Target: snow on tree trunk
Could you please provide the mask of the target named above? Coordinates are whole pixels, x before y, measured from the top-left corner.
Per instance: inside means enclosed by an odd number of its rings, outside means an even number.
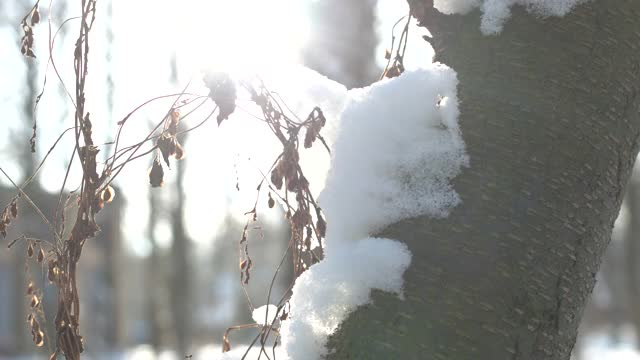
[[[599,0],[579,4],[563,18],[541,17],[516,5],[501,34],[486,37],[480,32],[481,13],[475,10],[465,15],[443,15],[432,9],[428,0],[409,0],[414,15],[431,30],[437,60],[456,70],[459,79],[460,123],[471,166],[454,179],[453,186],[463,202],[444,220],[420,216],[389,226],[378,235],[403,241],[412,252],[412,261],[404,277],[404,299],[376,290],[373,303],[355,310],[329,340],[330,359],[569,359],[584,306],[592,290],[601,257],[607,245],[637,151],[640,127],[638,90],[640,86],[640,3],[636,0]]]

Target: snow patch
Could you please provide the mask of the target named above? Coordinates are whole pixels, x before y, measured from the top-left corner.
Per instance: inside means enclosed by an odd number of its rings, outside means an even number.
[[[328,218],[327,250],[330,254],[333,240],[344,241],[366,237],[401,219],[422,215],[441,217],[447,216],[450,210],[459,203],[459,198],[449,182],[468,161],[457,122],[458,104],[456,92],[457,80],[455,71],[442,64],[436,63],[429,67],[406,72],[397,78],[379,82],[365,89],[353,90],[349,92],[350,97],[342,114],[340,127],[333,151],[332,163],[326,187],[319,197],[319,203]]]
[[[317,360],[327,353],[326,342],[348,315],[359,306],[369,303],[371,288],[402,295],[403,274],[410,264],[411,255],[406,245],[396,240],[372,237],[386,226],[408,217],[425,216],[445,217],[461,201],[449,182],[469,163],[458,124],[457,80],[455,71],[442,64],[435,63],[423,68],[407,71],[397,78],[383,80],[367,88],[346,91],[325,78],[304,72],[299,73],[307,82],[307,90],[288,87],[294,92],[281,91],[284,99],[298,99],[303,94],[313,93],[325,114],[338,113],[338,119],[327,116],[327,125],[322,133],[331,149],[331,166],[326,176],[326,168],[322,163],[321,182],[326,177],[326,184],[318,199],[327,219],[324,260],[312,266],[298,278],[292,290],[288,318],[280,323],[281,345],[278,350],[278,359],[301,360]],[[271,306],[257,309],[253,314],[256,322],[263,324],[267,308],[271,319],[277,308]],[[310,111],[305,102],[287,104],[294,110]],[[223,359],[240,359],[244,351],[224,354]],[[319,180],[314,176],[310,176],[311,185]],[[304,165],[305,173],[315,163]]]
[[[278,311],[278,307],[272,304],[268,304],[254,309],[252,313],[252,318],[257,324],[264,325],[271,323],[272,320],[276,318]]]
[[[290,320],[283,321],[281,329],[282,343],[290,359],[319,359],[326,353],[325,344],[327,339],[338,327],[348,314],[361,305],[370,303],[370,289],[378,289],[397,294],[401,293],[403,280],[402,275],[409,265],[411,257],[410,252],[404,244],[390,239],[368,238],[345,243],[338,249],[334,249],[333,255],[311,267],[297,279],[290,302],[291,307]]]
[[[520,5],[526,7],[528,11],[543,16],[564,16],[576,6],[589,0],[434,0],[434,7],[441,12],[445,14],[465,14],[476,8],[480,8],[483,14],[480,27],[482,32],[487,35],[500,33],[506,20],[510,17],[511,13],[510,8],[514,5]]]

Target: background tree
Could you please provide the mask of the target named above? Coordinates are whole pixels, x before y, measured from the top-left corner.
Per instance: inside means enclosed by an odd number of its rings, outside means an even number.
[[[640,78],[638,60],[640,53],[640,3],[632,0],[597,0],[580,5],[563,18],[540,18],[516,6],[501,35],[485,36],[479,32],[479,10],[466,15],[445,16],[434,10],[432,0],[410,0],[411,11],[430,32],[437,59],[458,71],[462,132],[472,164],[453,183],[463,202],[447,219],[417,218],[405,220],[382,231],[382,236],[405,241],[413,254],[413,262],[405,274],[405,301],[384,293],[375,293],[373,304],[356,310],[330,340],[331,359],[569,359],[585,303],[591,292],[603,252],[607,245],[637,151],[640,132],[638,86]]]
[[[377,0],[330,0],[313,2],[311,6],[311,36],[303,52],[304,63],[309,67],[336,81],[340,82],[349,88],[366,86],[378,79],[379,71],[375,63],[375,50],[378,40],[376,33],[376,8]]]

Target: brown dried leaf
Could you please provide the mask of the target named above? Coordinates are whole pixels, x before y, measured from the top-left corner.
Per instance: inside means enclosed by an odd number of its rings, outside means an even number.
[[[113,199],[115,195],[115,191],[114,190],[111,186],[107,186],[103,191],[101,194],[100,198],[103,202],[108,203],[110,203]]]
[[[182,146],[176,141],[175,157],[176,160],[180,160],[184,158],[184,150]]]
[[[34,341],[37,347],[42,347],[44,344],[44,334],[41,329],[40,331],[38,331],[34,337]]]
[[[35,59],[36,58],[35,54],[31,48],[27,48],[26,51],[25,56],[30,57]]]
[[[37,261],[40,263],[42,263],[44,259],[45,255],[44,251],[40,246],[39,252],[38,250]]]
[[[33,295],[30,303],[30,307],[33,308],[37,307],[40,303],[40,302],[39,298],[35,295]]]
[[[268,206],[269,208],[273,208],[275,204],[275,202],[271,195],[270,191],[268,194]]]
[[[56,281],[57,273],[57,261],[53,259],[49,259],[48,266],[47,277],[50,282],[53,283]]]
[[[31,243],[29,243],[27,249],[27,254],[30,259],[34,254],[34,252],[33,245]]]
[[[171,118],[170,123],[167,129],[168,133],[171,135],[175,136],[177,133],[177,129],[180,118],[180,113],[178,109],[172,109],[170,114]]]
[[[31,15],[31,24],[32,26],[38,24],[40,20],[40,15],[38,7],[36,6],[33,11]]]
[[[10,204],[10,213],[11,215],[14,219],[17,218],[18,214],[17,198],[14,198]]]
[[[151,169],[149,173],[149,177],[150,183],[152,187],[161,187],[163,184],[163,180],[164,172],[161,164],[159,160],[155,158]]]
[[[176,153],[176,138],[167,133],[163,133],[157,140],[157,145],[162,155],[164,161],[169,168],[170,166],[169,157]]]
[[[277,166],[271,173],[271,181],[276,188],[276,189],[280,190],[282,188],[283,184],[283,177],[279,169],[280,167],[281,166]]]

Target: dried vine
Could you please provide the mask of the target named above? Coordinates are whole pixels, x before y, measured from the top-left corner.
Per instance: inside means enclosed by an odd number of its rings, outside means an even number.
[[[79,360],[84,349],[83,338],[80,331],[80,296],[77,280],[77,269],[84,245],[100,231],[95,216],[116,196],[111,184],[128,164],[143,157],[151,156],[150,183],[151,187],[161,187],[164,181],[163,163],[168,167],[171,159],[180,160],[185,155],[179,136],[201,126],[217,112],[217,122],[219,126],[233,114],[239,101],[250,101],[261,109],[261,120],[280,143],[282,149],[257,187],[258,193],[252,209],[246,213],[248,217],[239,242],[240,254],[240,281],[243,287],[250,281],[252,265],[247,237],[250,224],[258,219],[257,204],[262,190],[268,189],[268,207],[274,207],[277,199],[284,209],[291,228],[291,236],[288,247],[272,280],[267,302],[271,300],[271,290],[280,269],[288,256],[292,257],[295,277],[322,258],[322,245],[326,230],[326,224],[322,212],[309,188],[309,182],[300,164],[300,147],[309,148],[319,141],[329,150],[320,132],[327,120],[319,107],[314,108],[304,120],[299,120],[278,97],[274,96],[260,79],[237,80],[224,73],[209,74],[205,79],[210,94],[187,93],[188,83],[181,93],[158,96],[139,105],[117,123],[115,141],[105,144],[96,144],[93,132],[92,117],[85,107],[87,95],[85,89],[89,72],[89,39],[96,17],[96,0],[78,0],[81,7],[79,30],[74,46],[73,61],[75,80],[72,94],[62,79],[52,56],[53,44],[60,29],[68,20],[63,22],[53,36],[49,34],[49,56],[47,67],[51,64],[61,84],[67,92],[74,107],[74,125],[62,133],[51,147],[33,174],[20,186],[14,183],[4,171],[0,170],[15,186],[17,193],[0,214],[0,234],[6,237],[8,227],[19,217],[18,202],[24,201],[33,208],[48,226],[53,238],[52,242],[22,236],[10,242],[9,247],[20,241],[27,244],[27,256],[42,264],[47,280],[57,288],[57,305],[54,320],[55,333],[49,346],[50,359],[64,356],[67,360]],[[45,215],[23,190],[34,179],[51,152],[66,134],[74,134],[74,142],[67,171],[61,186],[55,213],[51,220]],[[173,103],[151,131],[138,143],[121,147],[121,135],[132,116],[149,104],[160,99],[173,99]],[[49,337],[43,332],[45,317],[42,302],[43,293],[29,280],[27,292],[31,310],[27,320],[35,345],[43,346]],[[286,290],[277,303],[278,311],[267,319],[264,326],[253,325],[233,327],[229,330],[251,327],[262,327],[254,343],[259,339],[265,354],[265,346],[271,333],[278,335],[277,323],[287,318],[286,305],[290,290]],[[25,57],[34,58],[34,26],[40,22],[39,0],[19,23],[24,33],[19,49]],[[74,160],[79,162],[82,172],[79,189],[76,193],[63,196]],[[184,128],[184,120],[209,102],[214,102],[209,115],[190,128]],[[65,215],[71,207],[75,210],[73,225],[70,230],[65,229]],[[37,128],[34,118],[32,135],[29,141],[31,151],[35,153]],[[111,149],[106,161],[101,164],[97,159],[97,154],[107,146]],[[227,331],[224,338],[224,350],[230,349]],[[36,97],[36,106],[44,92],[46,77],[42,92]],[[245,94],[248,99],[238,98]]]

